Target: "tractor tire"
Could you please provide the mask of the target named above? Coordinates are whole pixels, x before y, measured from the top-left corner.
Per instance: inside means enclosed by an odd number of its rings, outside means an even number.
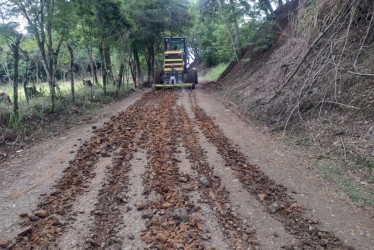
[[[195,85],[197,81],[197,74],[196,70],[190,69],[188,72],[187,82],[190,83],[192,83],[192,89],[195,89]]]
[[[163,70],[159,69],[155,69],[154,74],[154,84],[162,84],[162,76]],[[159,87],[155,87],[155,89],[156,91],[160,89]]]
[[[154,83],[157,84],[162,84],[162,76],[163,70],[159,69],[156,69],[154,72]]]
[[[194,70],[195,74],[195,84],[198,84],[198,77],[197,70]]]

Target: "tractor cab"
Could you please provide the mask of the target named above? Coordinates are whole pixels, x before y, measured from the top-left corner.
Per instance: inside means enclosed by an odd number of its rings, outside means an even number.
[[[156,70],[154,79],[156,88],[177,87],[189,87],[194,89],[197,82],[197,75],[194,69],[188,70],[189,62],[189,58],[187,42],[187,37],[164,37],[163,40],[164,57],[163,68],[162,70]]]

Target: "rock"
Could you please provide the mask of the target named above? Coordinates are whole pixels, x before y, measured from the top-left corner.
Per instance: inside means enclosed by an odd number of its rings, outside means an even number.
[[[148,228],[152,226],[153,225],[153,221],[149,219],[148,219],[145,224],[146,228]]]
[[[34,213],[34,215],[39,217],[40,218],[44,218],[48,216],[48,212],[44,210],[36,210]]]
[[[28,213],[27,217],[32,221],[35,221],[39,219],[40,218],[32,213]]]
[[[65,221],[64,221],[62,216],[58,215],[52,215],[48,218],[52,220],[53,220],[53,224],[51,225],[56,226],[63,226],[65,223]]]
[[[109,248],[106,249],[115,250],[121,250],[122,249],[122,245],[117,243],[113,245]]]
[[[270,213],[276,213],[279,209],[279,207],[278,202],[274,202],[274,203],[270,205],[268,209]]]
[[[138,211],[139,210],[143,210],[146,206],[143,202],[139,202],[136,207]]]
[[[153,211],[149,208],[146,210],[145,210],[141,217],[141,218],[146,219],[151,219],[153,216]]]
[[[7,248],[10,243],[8,240],[4,240],[0,241],[0,248]]]
[[[310,234],[312,238],[316,236],[318,233],[318,232],[317,228],[312,225],[310,225],[308,229],[309,233]]]
[[[163,215],[159,217],[158,220],[160,224],[162,224],[166,222],[167,222],[167,220],[166,216],[163,216]]]
[[[203,177],[202,177],[199,179],[201,184],[205,186],[205,187],[209,187],[210,185],[209,181],[208,180],[204,175]]]
[[[188,177],[182,176],[179,177],[180,182],[185,183],[187,183],[188,179],[186,178]]]
[[[40,234],[41,239],[42,238],[46,238],[50,241],[53,240],[54,237],[52,236],[53,235],[47,232],[44,232]]]
[[[30,226],[27,227],[23,229],[22,230],[18,235],[19,236],[25,236],[29,235],[32,231],[32,227]]]
[[[204,234],[200,234],[202,235],[200,237],[204,240],[209,240],[211,237],[212,236],[208,233]]]
[[[92,126],[92,129],[96,129],[98,127],[96,126]]]
[[[129,234],[128,237],[128,239],[133,240],[135,239],[135,236],[133,234]]]
[[[92,214],[100,216],[103,215],[103,212],[99,210],[94,210],[93,209]]]
[[[22,213],[21,212],[20,217],[25,218],[23,217],[28,217],[28,213]]]
[[[254,229],[250,228],[249,228],[244,232],[248,235],[253,235],[255,233]]]
[[[173,213],[172,212],[172,217],[176,220],[186,220],[188,216],[188,213],[186,209],[182,209],[182,208],[180,209],[175,209]]]
[[[237,213],[235,212],[231,212],[231,215],[234,217],[238,217]]]

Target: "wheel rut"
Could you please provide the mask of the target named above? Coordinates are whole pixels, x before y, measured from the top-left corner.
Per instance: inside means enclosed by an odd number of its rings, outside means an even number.
[[[53,248],[96,249],[276,249],[353,249],[331,232],[319,230],[317,223],[307,218],[303,207],[288,193],[286,188],[274,182],[258,166],[250,164],[244,155],[231,142],[198,104],[192,92],[160,91],[146,94],[126,110],[114,116],[100,128],[94,130],[92,137],[82,145],[60,179],[54,186],[52,192],[42,197],[37,209],[22,215],[24,229],[15,239],[2,243],[1,247],[12,249],[44,249]]]
[[[217,147],[218,153],[222,156],[225,161],[226,165],[230,167],[248,192],[252,194],[263,206],[265,211],[270,214],[274,218],[282,223],[285,229],[296,237],[300,243],[286,248],[293,249],[353,249],[353,247],[347,245],[341,240],[335,236],[332,232],[324,231],[318,229],[318,223],[304,217],[304,209],[294,200],[292,196],[288,194],[286,188],[276,183],[261,171],[260,167],[249,163],[243,153],[241,153],[237,147],[233,146],[231,142],[209,116],[199,106],[195,105],[193,110],[195,115],[196,121],[200,128],[211,143]],[[191,97],[196,104],[196,100],[192,95]]]

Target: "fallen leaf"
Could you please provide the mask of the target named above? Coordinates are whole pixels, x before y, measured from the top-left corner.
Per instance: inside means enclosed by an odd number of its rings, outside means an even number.
[[[261,202],[263,202],[266,195],[267,194],[259,194],[258,196]]]

